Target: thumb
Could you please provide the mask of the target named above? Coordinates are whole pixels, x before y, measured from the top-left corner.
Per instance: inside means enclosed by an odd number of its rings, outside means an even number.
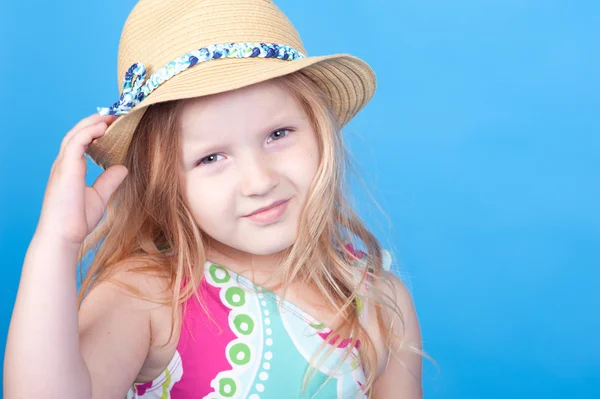
[[[115,165],[110,167],[106,170],[97,178],[92,187],[97,193],[101,199],[105,207],[108,202],[109,198],[122,182],[128,174],[128,171],[126,167],[122,165]]]

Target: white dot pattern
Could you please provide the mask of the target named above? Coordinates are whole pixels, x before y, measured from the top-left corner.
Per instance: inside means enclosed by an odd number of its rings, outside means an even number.
[[[264,362],[258,376],[261,381],[266,381],[269,377],[268,371],[270,368],[270,362]],[[268,309],[266,309],[267,303],[264,299],[260,303],[263,310],[264,317],[263,322],[265,326],[269,326],[271,324],[270,313]],[[266,328],[265,332],[268,337],[265,341],[265,346],[270,348],[273,344],[272,334],[273,332],[271,328]],[[267,360],[271,360],[273,355],[272,351],[266,351],[263,357]],[[261,393],[263,392],[265,388],[263,384],[259,383],[255,385],[256,390]],[[258,299],[263,299],[264,295],[260,292],[258,295]],[[259,399],[259,395],[256,395],[255,399]]]

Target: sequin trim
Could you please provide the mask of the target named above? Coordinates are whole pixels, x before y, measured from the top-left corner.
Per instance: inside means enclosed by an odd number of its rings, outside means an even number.
[[[146,82],[146,69],[142,63],[135,63],[129,67],[125,75],[122,91],[119,101],[108,107],[97,107],[98,113],[102,115],[122,115],[126,114],[144,99],[161,84],[183,71],[197,64],[213,60],[225,58],[274,58],[287,61],[291,61],[307,57],[294,48],[284,45],[253,42],[235,43],[217,44],[195,50],[180,57],[154,72]]]

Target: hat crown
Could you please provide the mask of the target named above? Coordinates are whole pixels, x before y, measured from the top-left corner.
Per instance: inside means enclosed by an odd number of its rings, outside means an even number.
[[[215,44],[249,42],[276,43],[290,46],[306,54],[298,33],[290,21],[280,9],[270,0],[140,0],[135,6],[126,20],[120,40],[118,62],[118,83],[120,91],[125,74],[130,66],[136,62],[143,63],[149,75],[170,62],[188,52]]]

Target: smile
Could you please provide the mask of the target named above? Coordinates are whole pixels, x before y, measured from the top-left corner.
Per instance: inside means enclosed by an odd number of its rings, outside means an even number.
[[[287,209],[290,200],[286,200],[282,201],[279,201],[266,208],[262,208],[244,217],[245,218],[253,222],[254,224],[265,225],[271,224],[279,221],[284,214]]]

